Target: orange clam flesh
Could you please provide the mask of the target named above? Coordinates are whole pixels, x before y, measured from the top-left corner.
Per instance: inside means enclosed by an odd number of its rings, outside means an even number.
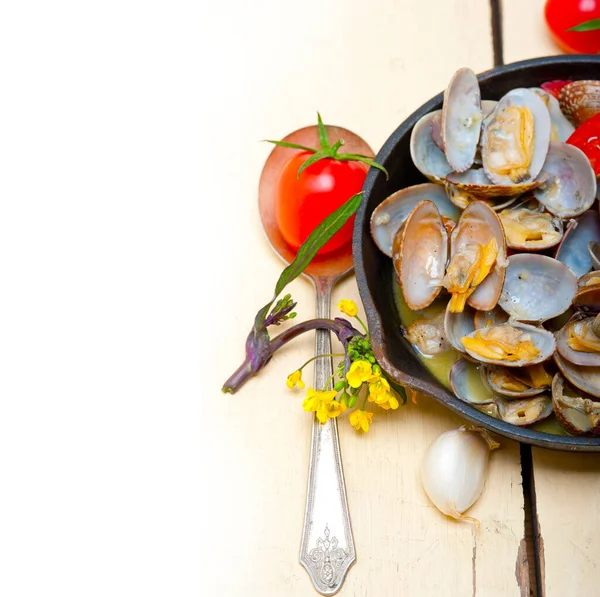
[[[478,286],[490,272],[496,261],[498,254],[498,247],[496,239],[492,238],[484,245],[471,243],[461,246],[451,259],[444,278],[443,284],[451,294],[450,311],[455,313],[462,312],[468,299]]]
[[[478,356],[492,361],[509,362],[521,361],[530,362],[540,355],[540,351],[533,342],[530,334],[509,324],[505,324],[477,330],[473,335],[462,338],[463,345],[469,354],[473,353]]]
[[[575,322],[568,329],[567,345],[575,351],[593,353],[600,353],[600,338],[596,335],[592,329],[593,322],[593,318],[589,318],[584,320]]]
[[[534,148],[534,118],[530,110],[525,106],[510,106],[500,111],[495,120],[488,128],[489,136],[489,156],[488,167],[491,172],[500,176],[508,176],[513,183],[519,183],[530,178],[529,168],[532,160]]]

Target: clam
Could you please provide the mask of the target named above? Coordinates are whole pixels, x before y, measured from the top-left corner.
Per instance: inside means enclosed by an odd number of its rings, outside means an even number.
[[[466,352],[461,339],[475,330],[474,319],[474,312],[470,307],[466,306],[462,312],[455,313],[450,310],[450,304],[449,302],[445,312],[444,321],[445,337],[454,348],[460,352]]]
[[[588,243],[588,251],[592,265],[593,270],[600,270],[600,243],[598,242],[592,241]]]
[[[435,143],[432,136],[432,123],[437,113],[441,114],[441,111],[436,111],[425,115],[416,123],[411,133],[410,146],[410,151],[413,163],[420,172],[427,178],[433,182],[441,183],[447,174],[454,170],[449,164],[444,153]]]
[[[410,309],[415,310],[423,309],[432,303],[441,290],[448,250],[448,236],[440,212],[434,203],[430,201],[421,201],[412,211],[403,225],[394,238],[392,255],[394,266],[400,282],[405,300]]]
[[[544,102],[549,112],[551,123],[551,141],[557,141],[566,142],[573,132],[575,128],[565,116],[561,110],[559,102],[555,97],[540,88],[530,88]]]
[[[537,254],[519,253],[509,257],[504,284],[498,303],[513,319],[522,321],[537,322],[542,322],[564,313],[571,305],[577,290],[577,278],[566,266],[553,258]]]
[[[495,109],[498,103],[498,101],[494,100],[481,100],[481,106],[484,119],[485,118]]]
[[[540,363],[550,358],[555,351],[556,343],[552,333],[540,328],[510,320],[508,323],[500,324],[477,330],[462,338],[463,344],[468,355],[478,361],[486,363],[511,367],[520,367]]]
[[[384,200],[373,212],[370,223],[371,234],[374,241],[380,250],[388,256],[392,257],[392,246],[394,237],[411,212],[420,201],[427,200],[433,202],[437,207],[442,216],[457,221],[461,213],[448,199],[444,190],[441,186],[429,183],[409,187],[396,192]]]
[[[498,408],[496,402],[480,405],[474,404],[473,407],[477,410],[493,418],[500,419]]]
[[[449,380],[452,390],[459,399],[470,404],[483,405],[493,403],[497,397],[486,381],[482,373],[482,366],[461,357],[452,367],[449,374]]]
[[[559,371],[553,379],[552,388],[552,396],[554,411],[557,418],[566,430],[573,434],[580,435],[591,433],[595,435],[600,435],[600,402],[595,400],[589,395],[568,384],[563,375]]]
[[[590,208],[595,200],[597,188],[595,173],[586,155],[577,147],[564,143],[552,142],[550,145],[542,173],[548,176],[548,180],[538,188],[533,191],[535,197],[546,209],[555,215],[564,218],[576,217]]]
[[[488,177],[482,168],[473,168],[462,173],[452,172],[448,173],[445,178],[446,183],[450,183],[460,190],[480,198],[512,197],[516,197],[534,189],[545,183],[548,177],[545,175],[533,180],[517,184],[497,184],[492,182]]]
[[[530,251],[540,250],[552,247],[559,243],[563,236],[563,225],[561,219],[540,209],[536,200],[514,207],[509,207],[500,212],[499,216],[504,228],[508,247],[519,250]]]
[[[495,307],[494,309],[486,311],[476,311],[474,317],[474,323],[475,329],[479,329],[502,323],[507,322],[509,318],[508,314],[504,310],[499,307]]]
[[[444,143],[442,135],[442,111],[438,110],[431,121],[430,136],[431,134],[432,139],[438,148],[444,153]]]
[[[431,319],[423,318],[415,319],[403,332],[407,340],[422,354],[428,356],[433,356],[442,353],[450,348],[446,335],[444,327],[444,314],[442,313]]]
[[[484,366],[487,382],[494,392],[513,398],[534,396],[541,393],[548,389],[552,382],[552,378],[545,370],[542,364],[529,367],[524,367],[520,369],[489,365]]]
[[[553,410],[552,400],[550,394],[543,394],[532,397],[514,400],[508,400],[500,398],[496,399],[496,403],[498,407],[499,417],[504,421],[519,426],[527,426],[547,418],[551,414]]]
[[[600,81],[594,80],[580,80],[571,82],[562,88],[559,95],[559,102],[561,110],[565,115],[576,127],[596,114],[600,113]]]
[[[461,172],[467,170],[473,163],[479,141],[483,117],[479,85],[475,74],[470,68],[460,68],[454,75],[444,93],[441,129],[446,159],[454,171]]]
[[[491,208],[482,202],[474,202],[465,209],[452,233],[450,261],[443,281],[444,285],[452,295],[450,309],[457,313],[464,308],[465,301],[474,308],[480,310],[490,310],[494,308],[500,295],[504,279],[504,269],[506,262],[506,249],[504,233],[499,218]]]
[[[592,268],[593,264],[589,253],[587,249],[589,242],[600,242],[600,222],[596,213],[590,210],[582,215],[576,220],[570,222],[566,229],[562,240],[554,257],[569,267],[578,278],[589,272]]]
[[[583,391],[600,399],[600,367],[592,366],[582,366],[571,363],[567,360],[557,351],[554,355],[554,360],[565,378],[573,385]]]
[[[444,183],[449,200],[457,207],[463,211],[468,205],[476,201],[481,201],[485,203],[495,211],[500,211],[516,202],[518,198],[517,196],[507,197],[491,197],[477,195],[463,189],[447,180]]]
[[[600,367],[600,338],[595,332],[598,326],[594,327],[595,317],[577,316],[565,325],[556,335],[557,350],[563,358],[573,364],[588,367]]]
[[[578,289],[573,301],[573,305],[577,307],[585,308],[589,310],[596,311],[600,311],[600,272],[594,271],[581,277],[578,281]]]
[[[519,88],[511,91],[502,97],[495,109],[484,121],[481,147],[483,167],[488,178],[496,184],[514,185],[533,181],[539,174],[545,161],[550,140],[551,128],[550,116],[545,104],[536,94],[527,89]]]

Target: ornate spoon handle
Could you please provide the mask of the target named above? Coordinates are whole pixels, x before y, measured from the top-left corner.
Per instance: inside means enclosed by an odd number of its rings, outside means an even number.
[[[347,501],[336,420],[331,418],[322,426],[315,415],[313,425],[306,507],[300,554],[300,561],[307,571],[317,591],[324,595],[332,595],[340,589],[348,570],[356,560],[356,556]],[[317,294],[316,317],[330,317],[331,292],[334,282],[331,278],[322,277],[315,280]],[[327,389],[331,387],[329,380],[333,372],[332,358],[322,358],[315,361],[315,389]],[[316,330],[316,355],[331,353],[331,340],[329,331]]]

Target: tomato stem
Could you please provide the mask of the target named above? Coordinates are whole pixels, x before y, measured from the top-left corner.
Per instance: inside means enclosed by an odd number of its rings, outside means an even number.
[[[318,128],[320,148],[313,148],[289,142],[272,140],[264,140],[280,147],[303,150],[314,154],[304,162],[298,171],[298,178],[307,167],[323,159],[332,159],[340,161],[354,161],[363,163],[371,167],[377,168],[385,174],[387,180],[389,180],[389,174],[386,168],[377,162],[371,157],[360,154],[338,154],[338,150],[344,145],[344,139],[339,139],[332,145],[330,145],[326,128],[319,112],[317,112],[318,122],[317,128]]]

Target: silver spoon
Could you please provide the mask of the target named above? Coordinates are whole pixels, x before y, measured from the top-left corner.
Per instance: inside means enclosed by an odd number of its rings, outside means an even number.
[[[340,589],[349,568],[357,561],[347,501],[336,420],[331,418],[322,426],[315,415],[313,423],[306,506],[299,561],[306,569],[316,590],[325,595],[332,595]],[[259,185],[259,210],[264,229],[272,247],[287,264],[294,260],[295,252],[285,241],[277,225],[275,213],[275,206],[278,178],[283,167],[298,150],[276,146],[269,156],[262,172]],[[339,280],[351,272],[353,268],[351,247],[347,246],[324,256],[317,256],[303,273],[313,282],[316,292],[316,318],[329,318],[332,289]],[[345,152],[374,156],[371,148],[359,137],[344,128],[326,126],[330,140],[343,139]],[[314,389],[330,389],[333,367],[332,358],[320,358],[315,361]],[[310,126],[291,133],[283,141],[311,147],[319,147],[318,127]],[[330,331],[317,330],[315,355],[331,354]]]

